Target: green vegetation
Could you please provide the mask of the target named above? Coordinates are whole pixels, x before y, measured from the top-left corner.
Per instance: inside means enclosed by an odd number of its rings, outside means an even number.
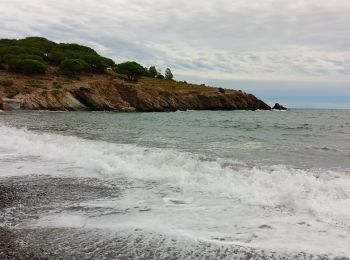
[[[158,75],[158,72],[155,66],[151,66],[148,70],[148,74],[149,76],[154,78],[155,77]]]
[[[34,59],[30,59],[12,58],[7,62],[8,68],[9,71],[18,73],[29,74],[45,74],[46,70],[47,67],[46,67],[45,63],[39,61]]]
[[[147,70],[139,64],[137,62],[131,61],[127,61],[129,62],[126,62],[116,65],[115,69],[118,73],[125,74],[131,82],[132,81],[136,81],[139,77],[148,75]]]
[[[155,77],[158,79],[164,80],[166,78],[161,74],[160,73]]]
[[[173,74],[169,68],[166,69],[164,75],[153,66],[146,68],[134,61],[123,62],[117,65],[113,60],[99,55],[96,51],[91,48],[77,44],[57,43],[41,37],[30,37],[23,39],[0,39],[0,68],[11,72],[23,74],[44,74],[48,72],[57,74],[58,73],[70,76],[75,76],[84,73],[104,73],[106,69],[113,70],[119,73],[126,75],[130,81],[136,81],[142,76],[160,79],[173,80]]]
[[[12,72],[27,74],[44,74],[46,71],[48,66],[60,66],[64,73],[71,74],[79,73],[83,72],[100,73],[104,72],[107,67],[112,67],[115,65],[113,60],[100,56],[96,51],[88,47],[76,44],[56,43],[40,37],[29,37],[21,40],[7,39],[0,40],[0,63],[1,67]],[[68,71],[69,66],[73,67],[73,71],[69,72]]]
[[[87,70],[93,73],[100,73],[104,72],[107,67],[107,65],[106,60],[100,58],[94,55],[86,55],[82,57],[82,60],[86,63],[87,67]]]
[[[78,59],[65,59],[61,62],[60,66],[61,72],[67,75],[72,75],[72,76],[82,72],[87,71],[88,67],[88,65],[84,60]]]
[[[165,79],[168,80],[173,80],[173,75],[170,69],[168,67],[165,72]]]
[[[157,70],[155,66],[151,66],[147,71],[147,76],[150,77],[159,79],[164,80],[173,80],[173,75],[170,69],[168,67],[165,71],[165,73],[163,76],[160,71]]]

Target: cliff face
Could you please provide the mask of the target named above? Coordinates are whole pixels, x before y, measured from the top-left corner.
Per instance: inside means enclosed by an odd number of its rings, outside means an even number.
[[[78,110],[109,111],[143,111],[147,112],[156,111],[199,110],[266,110],[271,108],[266,104],[251,94],[240,91],[210,87],[203,85],[189,84],[182,82],[163,80],[147,77],[140,78],[137,83],[128,83],[122,74],[120,75],[113,72],[100,74],[88,74],[80,75],[79,78],[67,78],[54,72],[41,76],[32,76],[8,73],[0,70],[0,82],[8,84],[0,84],[0,98],[14,98],[22,100],[22,108],[30,110],[67,110],[74,111]]]
[[[228,93],[220,93],[219,91],[213,92],[191,92],[173,93],[165,91],[157,91],[147,92],[136,89],[132,90],[123,88],[125,89],[121,93],[122,98],[127,101],[130,105],[140,111],[171,111],[192,109],[195,110],[232,110],[239,109],[246,110],[267,109],[271,109],[265,103],[257,99],[255,96],[238,92],[230,91],[225,91]]]
[[[91,86],[76,87],[71,89],[51,90],[38,90],[31,93],[17,96],[23,100],[23,108],[34,110],[40,109],[49,110],[92,110],[96,111],[105,110],[132,111],[143,111],[147,112],[156,111],[171,111],[192,109],[193,110],[255,110],[259,109],[264,110],[271,108],[262,101],[250,94],[232,90],[225,90],[225,93],[221,93],[217,88],[210,91],[191,90],[178,92],[174,91],[173,92],[155,88],[151,89],[136,85],[124,83],[99,84]]]

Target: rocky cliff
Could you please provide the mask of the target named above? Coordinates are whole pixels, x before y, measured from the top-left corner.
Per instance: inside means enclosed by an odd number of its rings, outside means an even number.
[[[100,75],[93,78],[87,76],[77,80],[63,80],[57,83],[57,79],[43,78],[35,79],[36,86],[20,88],[14,97],[22,100],[22,106],[24,109],[37,110],[88,110],[99,111],[103,110],[114,111],[142,111],[146,112],[157,111],[196,110],[255,110],[259,109],[266,110],[271,108],[262,101],[258,99],[253,95],[240,91],[210,87],[201,85],[187,84],[147,78],[138,80],[140,82],[132,84],[117,76]],[[33,79],[24,79],[16,83],[18,85],[25,84],[29,81],[33,83]]]

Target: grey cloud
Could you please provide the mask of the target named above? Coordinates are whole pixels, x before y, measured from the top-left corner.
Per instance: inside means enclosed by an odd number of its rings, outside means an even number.
[[[345,79],[350,77],[350,37],[349,20],[350,4],[347,0],[322,1],[316,0],[273,0],[257,1],[235,0],[199,1],[177,0],[107,0],[103,1],[91,0],[63,0],[59,1],[47,0],[0,0],[0,37],[22,37],[32,35],[39,35],[58,41],[66,42],[73,41],[96,47],[102,54],[112,57],[118,61],[125,60],[137,60],[148,66],[153,64],[164,67],[173,67],[179,74],[192,73],[194,77],[201,73],[212,77],[236,77],[263,78],[288,76],[305,79],[317,75],[342,77]]]

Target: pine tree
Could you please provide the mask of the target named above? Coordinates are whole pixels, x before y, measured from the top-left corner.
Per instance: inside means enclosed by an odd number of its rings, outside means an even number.
[[[152,66],[148,69],[148,73],[150,77],[156,77],[158,74],[158,72],[155,66]]]
[[[168,67],[165,71],[165,79],[168,80],[173,80],[173,75],[170,69]]]

